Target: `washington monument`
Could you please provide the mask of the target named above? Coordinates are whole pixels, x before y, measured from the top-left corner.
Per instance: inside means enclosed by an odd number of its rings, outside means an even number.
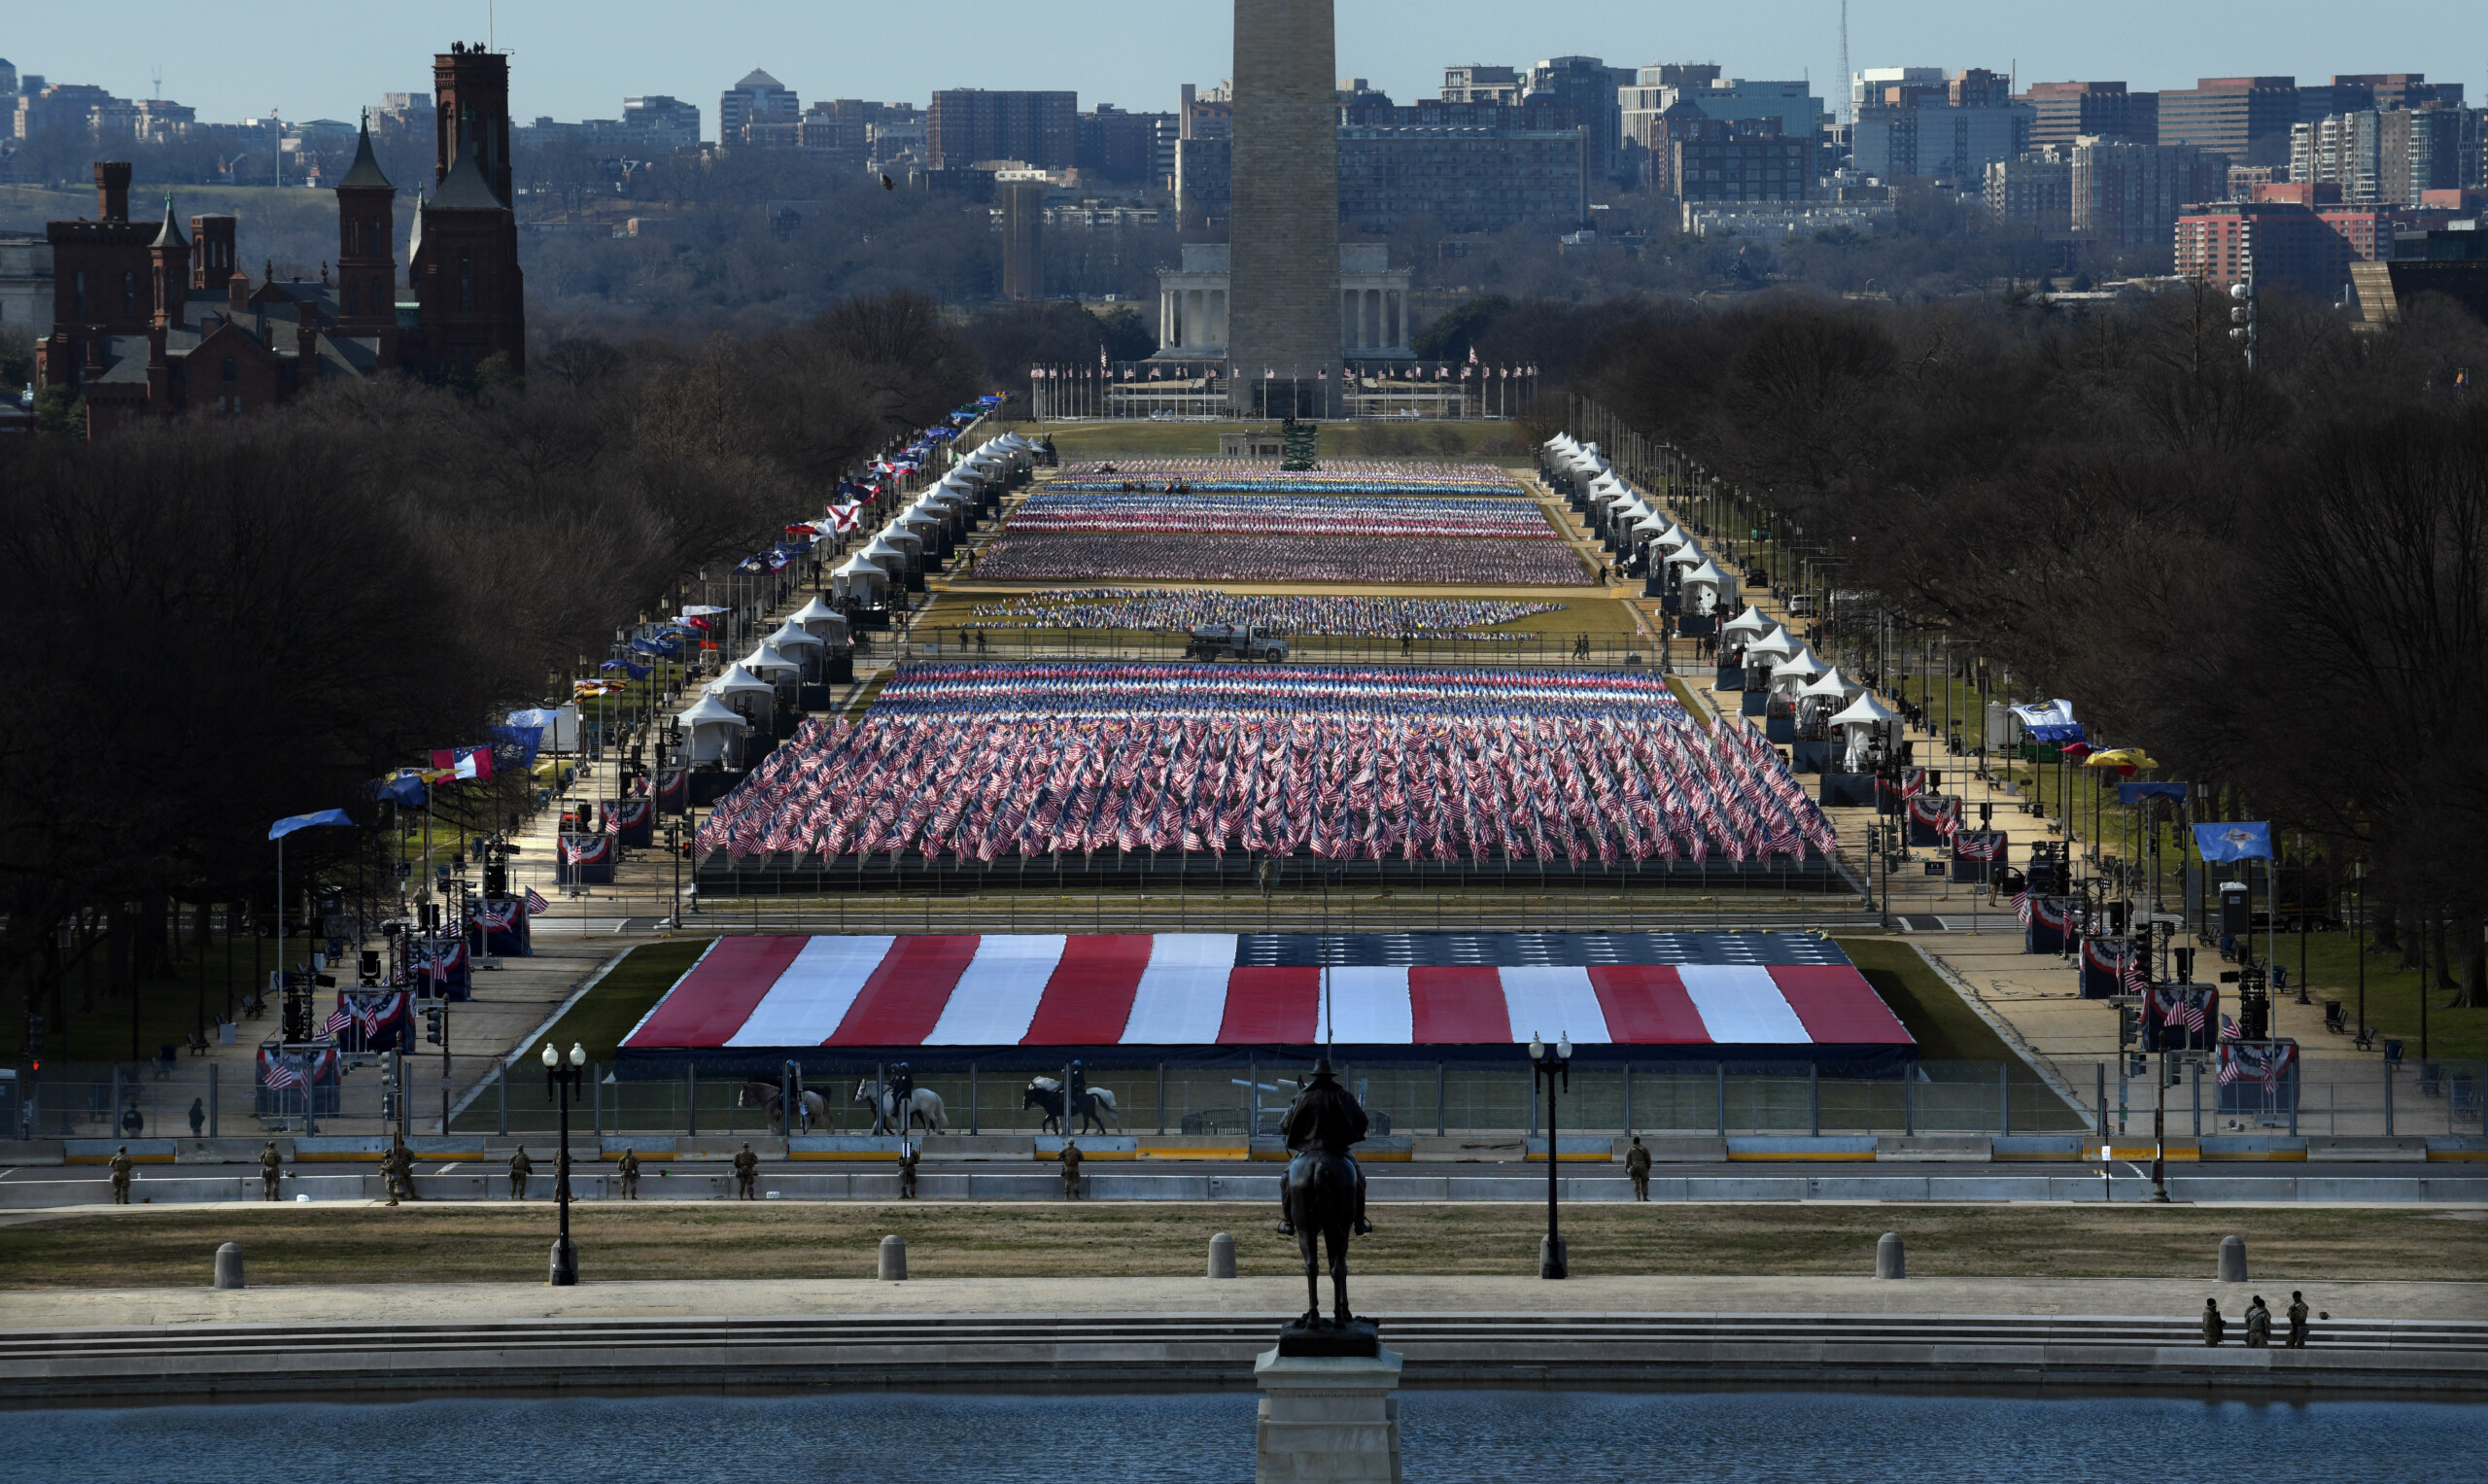
[[[1342,373],[1333,0],[1235,0],[1228,352],[1232,409],[1244,416],[1333,416]]]

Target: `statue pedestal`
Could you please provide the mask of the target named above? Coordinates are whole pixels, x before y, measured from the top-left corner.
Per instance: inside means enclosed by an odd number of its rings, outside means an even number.
[[[1257,1384],[1264,1394],[1257,1419],[1256,1484],[1278,1484],[1282,1481],[1365,1481],[1399,1484],[1401,1474],[1397,1400],[1388,1394],[1398,1386],[1403,1365],[1398,1353],[1378,1347],[1378,1354],[1367,1356],[1284,1356],[1277,1347],[1259,1356],[1255,1369]]]

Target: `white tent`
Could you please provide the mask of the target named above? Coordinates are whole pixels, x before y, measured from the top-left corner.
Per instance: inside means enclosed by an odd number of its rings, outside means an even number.
[[[1742,613],[1722,626],[1721,638],[1723,644],[1740,636],[1759,636],[1769,632],[1774,624],[1754,606],[1749,605]]]
[[[890,577],[888,572],[859,553],[832,571],[833,591],[843,600],[850,598],[860,603],[885,603]]]
[[[1800,646],[1799,641],[1790,637],[1784,627],[1775,625],[1769,633],[1745,645],[1745,659],[1748,666],[1773,663],[1791,654]]]
[[[1707,616],[1715,613],[1720,594],[1725,584],[1724,576],[1713,563],[1706,560],[1700,567],[1684,575],[1682,585],[1688,609],[1696,615]]]
[[[676,720],[682,731],[685,753],[693,764],[725,762],[732,744],[749,728],[749,723],[713,695],[704,693],[694,705],[677,715]]]
[[[753,708],[756,714],[766,715],[775,703],[776,687],[769,681],[754,674],[740,662],[729,666],[719,677],[704,688],[704,694],[724,703],[730,709]]]
[[[920,565],[922,540],[914,534],[892,526],[877,534],[862,555],[872,559],[875,565],[893,575],[905,572]]]
[[[1814,656],[1809,648],[1801,644],[1793,654],[1773,668],[1771,682],[1773,690],[1792,697],[1815,676],[1828,671],[1831,667]]]
[[[789,619],[789,623],[798,626],[824,644],[837,644],[847,642],[847,627],[846,615],[816,596]]]
[[[1835,729],[1843,731],[1846,739],[1846,772],[1858,773],[1865,771],[1868,752],[1878,732],[1898,720],[1897,714],[1885,707],[1869,691],[1859,695],[1853,703],[1832,717],[1829,724]]]
[[[737,663],[739,667],[763,680],[775,683],[801,681],[801,664],[778,650],[767,638],[755,644],[754,650]]]
[[[1655,544],[1664,551],[1672,551],[1686,548],[1693,544],[1691,536],[1679,527],[1671,523],[1655,538]]]
[[[1668,555],[1665,560],[1668,565],[1680,566],[1690,569],[1706,565],[1709,560],[1698,547],[1689,542]]]
[[[825,641],[790,617],[763,640],[763,647],[773,649],[800,665],[816,658],[824,646]]]
[[[1801,714],[1821,714],[1826,708],[1835,711],[1847,705],[1848,689],[1836,667],[1796,690],[1795,695]]]

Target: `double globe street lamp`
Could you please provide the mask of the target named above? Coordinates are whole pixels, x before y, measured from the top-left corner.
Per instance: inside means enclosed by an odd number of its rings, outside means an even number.
[[[1560,1078],[1565,1090],[1569,1090],[1569,1068],[1571,1050],[1568,1035],[1560,1036],[1558,1044],[1551,1051],[1534,1031],[1529,1051],[1534,1066],[1534,1075],[1546,1081],[1548,1191],[1547,1195],[1547,1231],[1541,1245],[1540,1277],[1545,1280],[1568,1278],[1568,1261],[1558,1224],[1558,1168],[1560,1154],[1556,1110],[1557,1084]]]
[[[547,1074],[548,1098],[556,1103],[559,1117],[559,1143],[555,1168],[555,1195],[559,1211],[559,1233],[551,1254],[549,1280],[551,1286],[574,1286],[577,1281],[577,1257],[570,1232],[570,1160],[569,1134],[569,1107],[577,1100],[584,1080],[587,1057],[582,1045],[574,1042],[566,1061],[549,1041],[542,1050],[541,1059]]]

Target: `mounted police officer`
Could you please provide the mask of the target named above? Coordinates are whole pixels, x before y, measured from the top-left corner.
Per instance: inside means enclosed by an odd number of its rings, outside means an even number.
[[[900,1061],[892,1069],[886,1090],[886,1107],[894,1126],[893,1131],[904,1135],[909,1128],[912,1099],[915,1087],[911,1066],[906,1062]]]
[[[1087,1075],[1084,1062],[1075,1058],[1067,1067],[1068,1081],[1063,1116],[1063,1127],[1068,1134],[1072,1119],[1087,1109],[1088,1096]]]
[[[1326,1054],[1280,1121],[1280,1132],[1293,1156],[1347,1156],[1351,1146],[1366,1137],[1370,1121],[1354,1095],[1337,1082]],[[1357,1235],[1368,1234],[1374,1229],[1365,1218],[1365,1185],[1351,1156],[1349,1166],[1355,1173],[1355,1213],[1353,1228]],[[1291,1160],[1291,1180],[1282,1180],[1280,1235],[1294,1235],[1297,1232],[1288,1194],[1295,1167]]]

